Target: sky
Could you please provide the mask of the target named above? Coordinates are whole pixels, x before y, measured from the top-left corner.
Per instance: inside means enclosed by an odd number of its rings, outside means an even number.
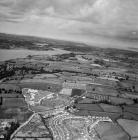
[[[138,49],[138,0],[0,0],[0,32],[6,33],[26,35],[30,35],[43,37],[47,37],[51,38],[69,40],[83,42],[93,45],[104,47],[118,47],[125,48],[132,47]]]

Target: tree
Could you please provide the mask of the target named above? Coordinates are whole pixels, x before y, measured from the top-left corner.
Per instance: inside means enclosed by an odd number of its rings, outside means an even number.
[[[10,127],[6,127],[5,129],[7,132],[4,139],[6,140],[10,140],[10,138],[12,134],[20,125],[18,121],[16,122],[10,122]]]

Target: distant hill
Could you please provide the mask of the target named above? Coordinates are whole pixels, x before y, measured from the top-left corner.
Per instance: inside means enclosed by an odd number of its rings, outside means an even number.
[[[112,48],[101,48],[97,46],[93,46],[85,44],[86,43],[81,43],[69,41],[53,39],[49,38],[35,37],[33,36],[17,35],[10,34],[0,33],[0,49],[6,49],[21,48],[35,50],[46,50],[54,48],[59,48],[70,51],[75,52],[88,53],[96,55],[103,55],[113,57],[124,55],[127,59],[128,55],[129,57],[133,57],[137,58],[138,57],[138,53],[137,51],[127,50]],[[45,44],[42,46],[44,47],[38,47],[37,44],[39,43]],[[138,48],[134,48],[135,50]]]
[[[134,47],[129,47],[128,49],[135,51],[138,51],[138,48]]]
[[[16,40],[23,41],[28,41],[40,43],[45,43],[55,45],[68,45],[83,46],[87,46],[86,44],[82,43],[74,42],[70,41],[60,40],[55,39],[47,38],[32,36],[18,35],[12,34],[0,33],[0,39],[7,39],[13,41],[18,41]]]

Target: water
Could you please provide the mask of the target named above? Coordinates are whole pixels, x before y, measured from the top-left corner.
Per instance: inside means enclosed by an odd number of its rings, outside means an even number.
[[[10,49],[12,50],[4,49],[0,49],[0,61],[4,61],[12,59],[20,58],[24,58],[28,56],[29,55],[53,55],[60,54],[69,53],[69,51],[61,50],[62,49],[57,49],[46,51],[31,50],[23,49]]]

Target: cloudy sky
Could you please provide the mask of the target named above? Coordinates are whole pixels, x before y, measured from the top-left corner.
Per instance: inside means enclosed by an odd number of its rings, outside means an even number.
[[[138,0],[0,0],[0,32],[21,34],[38,36],[55,38],[62,39],[80,41],[95,45],[113,47],[133,47],[138,48]]]

